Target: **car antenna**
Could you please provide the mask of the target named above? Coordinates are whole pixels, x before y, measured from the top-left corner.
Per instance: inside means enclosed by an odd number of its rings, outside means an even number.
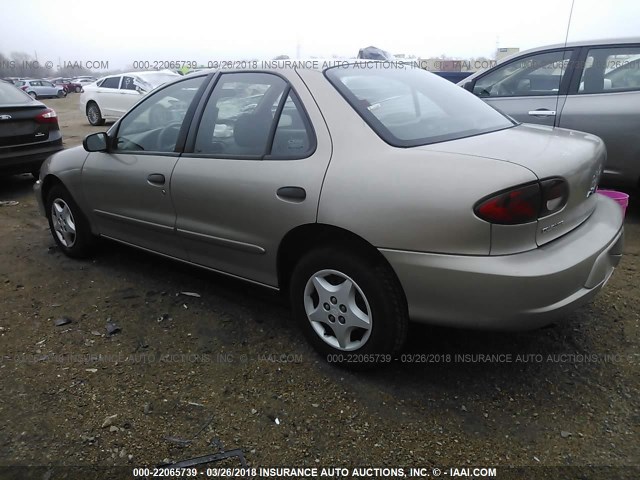
[[[564,46],[564,55],[566,55],[566,50],[568,42],[568,38],[569,34],[572,17],[575,1],[576,0],[572,0],[571,5],[566,32]],[[560,96],[561,88],[563,81],[561,80],[559,85],[558,94],[556,97],[556,114],[554,122],[554,126],[558,126],[559,124],[558,112]],[[562,79],[564,74],[564,57],[563,60],[561,70],[561,74],[560,78]]]

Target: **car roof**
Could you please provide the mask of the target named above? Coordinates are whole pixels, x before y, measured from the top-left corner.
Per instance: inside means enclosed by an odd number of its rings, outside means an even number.
[[[146,76],[160,74],[166,74],[170,75],[172,74],[178,77],[183,77],[176,73],[169,70],[153,70],[151,71],[136,71],[124,72],[116,74],[108,75],[99,78],[101,79],[106,78],[110,78],[124,76],[137,76],[143,78]],[[91,76],[86,78],[92,78]]]
[[[194,70],[182,77],[190,77],[196,74],[207,74],[214,73],[218,71],[227,73],[232,72],[281,72],[289,70],[309,70],[318,72],[322,72],[330,68],[337,67],[346,67],[356,65],[369,66],[373,64],[395,64],[399,66],[411,64],[415,62],[404,60],[388,61],[365,59],[356,59],[352,58],[348,59],[326,58],[311,58],[307,59],[260,60],[247,61],[246,64],[257,64],[256,68],[241,68],[233,64],[241,65],[246,62],[241,61],[237,62],[228,62],[228,68],[225,64],[220,68],[205,68]]]

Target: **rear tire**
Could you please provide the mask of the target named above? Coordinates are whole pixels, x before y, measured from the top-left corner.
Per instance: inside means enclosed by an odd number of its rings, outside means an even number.
[[[74,258],[86,258],[94,252],[95,238],[91,232],[88,221],[68,191],[61,185],[54,185],[48,193],[46,201],[46,211],[51,233],[56,243],[67,256]]]
[[[388,363],[400,352],[405,343],[409,321],[408,310],[402,288],[393,271],[383,259],[333,247],[325,247],[310,252],[298,262],[293,271],[290,284],[290,296],[294,318],[313,347],[324,356],[328,362],[352,369],[368,369]]]
[[[75,93],[80,93],[82,88],[78,86],[76,86],[75,89]]]
[[[30,92],[28,93],[35,101],[38,97],[36,92]]]
[[[101,114],[100,108],[98,106],[95,102],[91,102],[87,107],[87,118],[90,124],[94,126],[99,126],[104,125],[105,121]]]
[[[63,98],[67,96],[67,95],[66,91],[62,90],[60,90],[59,92],[58,90],[57,97],[59,98]]]

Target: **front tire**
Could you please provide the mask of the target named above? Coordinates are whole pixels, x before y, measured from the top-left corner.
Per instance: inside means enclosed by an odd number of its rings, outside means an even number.
[[[62,90],[59,90],[57,93],[57,97],[59,98],[63,98],[67,96],[67,95],[66,91]]]
[[[347,250],[328,247],[312,251],[301,259],[293,270],[290,285],[290,293],[293,313],[296,321],[313,347],[332,363],[355,369],[371,368],[382,363],[388,363],[402,348],[406,339],[409,318],[406,302],[402,289],[394,273],[384,259],[371,255],[363,255]]]
[[[78,86],[76,86],[75,89],[75,93],[80,93],[82,88]]]
[[[94,126],[102,126],[105,122],[104,118],[102,117],[100,109],[96,103],[93,102],[88,105],[87,110],[87,118],[90,124]]]
[[[93,253],[95,238],[91,232],[88,222],[74,200],[66,189],[61,185],[54,185],[48,193],[46,202],[47,216],[51,233],[56,243],[67,256],[74,258],[86,258]]]

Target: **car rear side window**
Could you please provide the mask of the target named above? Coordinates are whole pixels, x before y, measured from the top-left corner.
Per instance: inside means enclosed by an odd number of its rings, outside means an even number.
[[[368,63],[370,64],[333,67],[325,71],[326,76],[351,105],[381,138],[391,145],[399,147],[409,147],[457,139],[512,127],[514,123],[484,102],[458,86],[423,70],[415,68],[395,68],[389,65]]]
[[[299,98],[291,89],[285,101],[282,105],[281,112],[275,132],[270,152],[268,156],[269,159],[290,159],[304,158],[312,154],[315,149],[315,138],[309,121],[303,109]],[[279,98],[272,108],[278,109],[282,100]]]
[[[578,90],[578,94],[610,93],[618,91],[640,91],[640,46],[626,46],[611,48],[597,48],[589,50],[583,68]]]

